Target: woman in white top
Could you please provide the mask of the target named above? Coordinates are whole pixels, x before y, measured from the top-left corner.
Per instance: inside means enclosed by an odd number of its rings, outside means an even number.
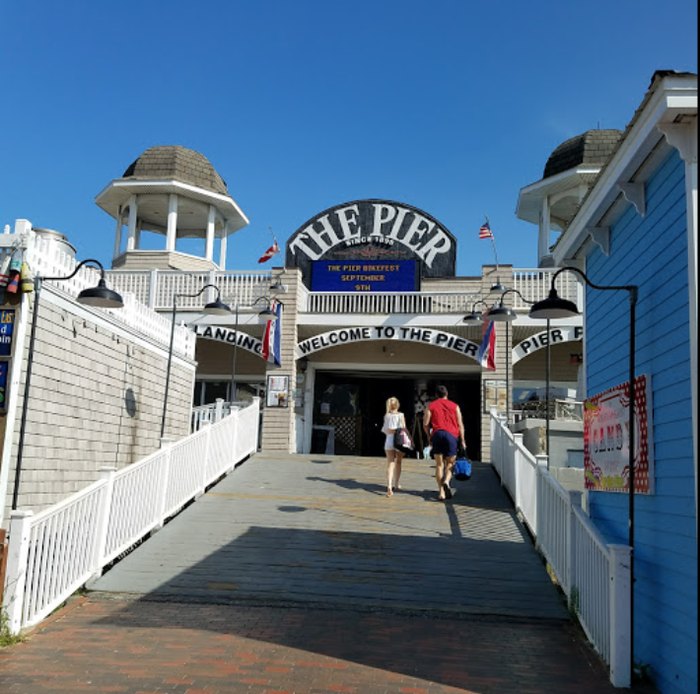
[[[386,402],[386,412],[383,423],[382,431],[386,436],[384,448],[387,460],[387,488],[386,497],[392,497],[394,488],[401,489],[399,482],[404,454],[394,448],[394,434],[396,430],[405,427],[405,419],[403,414],[399,410],[400,403],[396,397],[389,397]]]

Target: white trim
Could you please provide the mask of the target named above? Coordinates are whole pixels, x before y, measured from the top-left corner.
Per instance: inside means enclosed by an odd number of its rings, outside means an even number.
[[[619,189],[627,201],[636,207],[637,212],[641,217],[645,217],[646,213],[645,184],[640,182],[621,182],[617,184]]]
[[[596,227],[589,227],[587,230],[592,241],[597,245],[606,256],[609,256],[610,252],[610,228],[607,226],[600,226]]]

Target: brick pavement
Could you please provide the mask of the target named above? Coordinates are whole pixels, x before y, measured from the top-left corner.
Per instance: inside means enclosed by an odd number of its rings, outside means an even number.
[[[571,622],[474,616],[460,618],[346,609],[187,604],[98,595],[78,597],[28,636],[27,642],[0,650],[0,690],[5,694],[43,694],[49,692],[108,692],[129,694],[304,693],[369,693],[436,694],[452,692],[495,693],[602,693],[615,691],[609,683],[606,670]]]

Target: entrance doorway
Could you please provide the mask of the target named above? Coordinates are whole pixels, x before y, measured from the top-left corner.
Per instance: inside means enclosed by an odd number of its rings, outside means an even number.
[[[469,457],[478,459],[480,448],[480,383],[478,375],[431,375],[430,379],[414,374],[395,374],[379,373],[365,374],[319,371],[316,375],[314,399],[313,425],[333,428],[334,453],[340,455],[373,456],[384,456],[384,435],[381,431],[387,400],[391,395],[398,399],[409,430],[419,451],[427,444],[422,429],[422,409],[427,395],[433,397],[436,385],[443,384],[448,388],[450,398],[459,404],[463,415]],[[325,443],[313,439],[311,453],[321,453],[325,452]]]

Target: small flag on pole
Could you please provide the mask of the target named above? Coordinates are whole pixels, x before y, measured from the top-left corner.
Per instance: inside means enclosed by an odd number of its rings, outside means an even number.
[[[479,238],[483,239],[494,238],[488,221],[485,221],[482,225],[479,230]]]
[[[267,261],[273,257],[273,256],[279,252],[279,247],[276,240],[274,240],[273,244],[267,249],[259,259],[257,263],[263,263]]]
[[[482,367],[488,370],[496,370],[495,361],[495,342],[496,338],[494,321],[489,321],[487,326],[485,328],[482,341],[477,356],[478,360]]]

